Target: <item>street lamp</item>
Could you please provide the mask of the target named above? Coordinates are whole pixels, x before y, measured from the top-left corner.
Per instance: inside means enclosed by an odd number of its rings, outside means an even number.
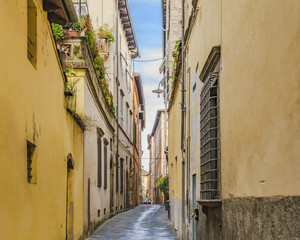
[[[165,90],[164,89],[160,89],[160,85],[161,87],[163,80],[167,77],[165,77],[159,82],[158,87],[158,88],[154,90],[152,90],[153,93],[158,94],[158,98],[161,96],[159,95],[165,92]]]

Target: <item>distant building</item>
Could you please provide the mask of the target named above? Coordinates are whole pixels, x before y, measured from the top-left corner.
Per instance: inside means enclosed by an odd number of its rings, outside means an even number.
[[[142,197],[145,198],[149,198],[149,192],[150,176],[149,172],[148,172],[142,167],[141,175],[141,179]]]
[[[132,178],[132,201],[133,206],[137,206],[141,201],[142,195],[141,197],[142,191],[141,179],[142,169],[142,147],[141,134],[145,127],[145,102],[141,75],[137,73],[133,73],[133,84],[132,82],[133,90],[133,112],[131,113],[132,123],[131,121],[130,131],[132,132],[133,146],[133,161],[134,162],[130,163],[131,169],[130,173]]]
[[[158,110],[156,116],[155,122],[153,128],[152,133],[148,135],[148,147],[150,154],[149,170],[150,176],[150,198],[153,203],[164,204],[166,199],[163,193],[158,189],[156,185],[158,180],[162,177],[166,176],[167,172],[167,162],[165,150],[166,149],[165,136],[165,110]]]

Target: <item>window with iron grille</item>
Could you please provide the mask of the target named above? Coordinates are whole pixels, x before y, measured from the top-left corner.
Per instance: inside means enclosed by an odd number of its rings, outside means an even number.
[[[98,187],[101,187],[102,183],[102,143],[101,138],[99,135],[97,141],[98,157],[98,168],[97,183]]]
[[[30,183],[36,183],[36,159],[35,152],[36,146],[30,142],[28,140],[27,143],[27,182]]]
[[[123,179],[124,175],[123,177],[123,169],[124,159],[121,158],[120,163],[121,164],[120,169],[120,182],[121,180],[120,185],[120,191],[122,194],[123,190],[123,183],[124,185]]]
[[[119,188],[119,160],[117,156],[116,158],[116,192],[118,192]]]
[[[208,200],[217,199],[219,198],[220,184],[220,136],[219,113],[219,77],[217,71],[209,74],[207,78],[201,91],[200,112],[200,130],[201,170],[201,199]]]
[[[108,162],[107,155],[107,150],[108,142],[105,138],[104,145],[104,189],[108,188],[107,187],[107,163],[108,165],[107,160]]]
[[[136,144],[136,123],[134,120],[134,134],[133,132],[134,136],[133,143]]]

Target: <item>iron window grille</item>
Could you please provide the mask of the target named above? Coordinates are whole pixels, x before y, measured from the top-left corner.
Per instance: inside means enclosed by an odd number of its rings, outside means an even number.
[[[219,76],[217,72],[212,72],[214,73],[210,73],[201,91],[200,102],[200,144],[201,156],[200,154],[201,162],[201,199],[208,200],[219,199],[220,185],[220,135],[219,112]]]
[[[27,182],[29,183],[33,183],[33,154],[36,146],[28,141],[27,142]]]
[[[123,176],[124,178],[123,172],[124,166],[123,168],[124,161],[125,160],[121,158],[120,165],[121,163],[120,170],[120,182],[121,180],[120,187],[120,193],[123,193]]]
[[[116,160],[116,192],[118,192],[119,188],[119,160],[117,155]]]

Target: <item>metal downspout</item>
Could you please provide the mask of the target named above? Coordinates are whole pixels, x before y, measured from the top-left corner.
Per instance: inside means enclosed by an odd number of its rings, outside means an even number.
[[[117,77],[116,81],[117,93],[116,92],[117,98],[117,106],[116,113],[117,131],[117,135],[116,154],[116,163],[118,163],[119,153],[119,35],[118,30],[119,32],[118,25],[118,13],[116,16],[116,47],[117,69]],[[116,176],[118,176],[118,178],[116,180],[116,184],[118,187],[116,192],[116,196],[119,189],[119,183],[118,185],[119,179],[119,174],[116,172]],[[116,171],[117,171],[119,171],[119,164],[116,164]],[[117,9],[118,4],[117,0],[116,2],[116,6],[115,6]],[[117,196],[116,199],[119,199]],[[117,204],[118,206],[118,203]]]
[[[182,59],[182,83],[181,87],[182,87],[181,91],[182,93],[181,114],[181,140],[182,160],[182,237],[184,240],[186,236],[185,232],[185,159],[184,138],[184,121],[185,105],[185,101],[184,96],[185,98],[185,67],[184,48],[185,44],[184,40],[185,20],[185,2],[186,1],[182,0],[182,37],[181,41],[182,53],[181,57]]]

